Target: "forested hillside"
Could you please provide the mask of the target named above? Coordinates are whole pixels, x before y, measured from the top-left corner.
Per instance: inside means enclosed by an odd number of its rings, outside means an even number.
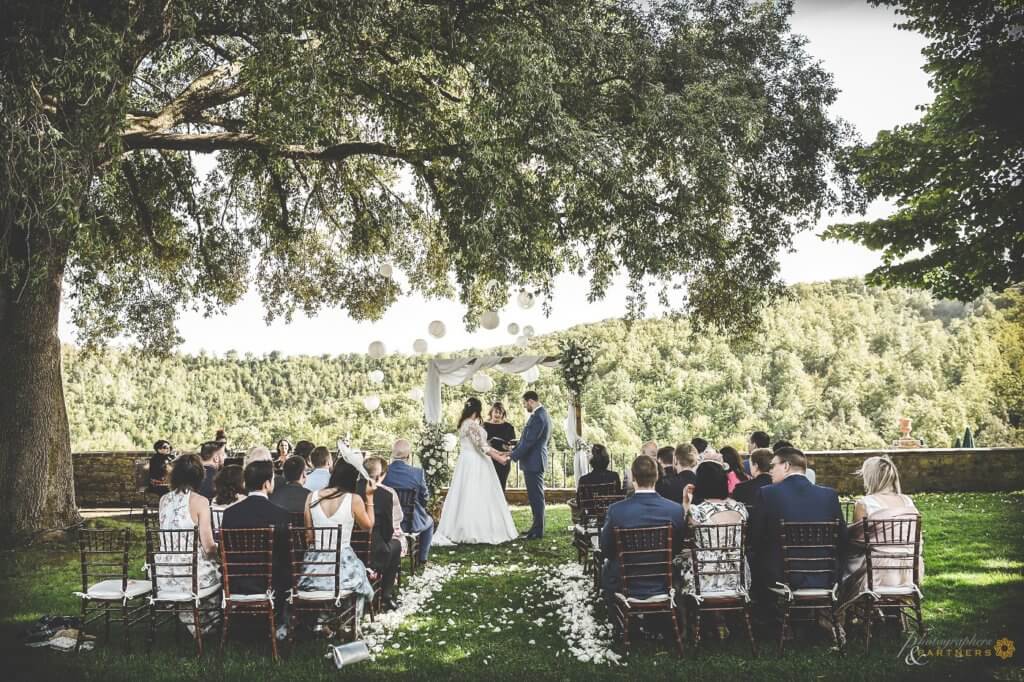
[[[649,438],[673,444],[700,434],[717,445],[740,444],[748,431],[761,428],[809,449],[879,447],[896,437],[896,419],[903,414],[913,419],[914,434],[930,445],[947,446],[970,425],[980,445],[1024,444],[1024,298],[1018,290],[967,305],[933,300],[927,293],[869,288],[858,280],[793,286],[790,298],[766,311],[751,340],[740,342],[735,333],[692,333],[687,320],[608,321],[534,339],[527,353],[556,353],[558,338],[567,334],[590,337],[597,350],[597,373],[584,398],[585,438],[606,444],[621,458]],[[225,426],[236,448],[285,437],[327,443],[348,432],[362,448],[384,448],[397,436],[417,436],[423,408],[407,394],[424,383],[424,357],[394,355],[378,361],[361,355],[302,357],[175,356],[158,358],[127,349],[88,354],[66,346],[64,370],[73,450],[147,448],[158,438],[169,438],[178,449],[192,448]],[[483,399],[500,398],[513,407],[511,421],[520,427],[525,417],[517,399],[526,386],[521,379],[494,371],[495,391]],[[565,394],[557,370],[543,370],[536,388],[560,425],[565,415]],[[445,388],[447,420],[453,422],[470,387]],[[381,410],[370,416],[362,405],[363,396],[380,394]],[[385,383],[373,386],[366,375],[377,367],[385,372]],[[523,350],[509,346],[487,351],[516,355]],[[565,436],[557,429],[555,447],[565,448]]]

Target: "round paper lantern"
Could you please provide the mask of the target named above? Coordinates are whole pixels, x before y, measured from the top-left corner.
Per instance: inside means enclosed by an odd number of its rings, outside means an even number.
[[[438,319],[429,323],[428,330],[429,334],[435,338],[441,338],[445,335],[446,329],[444,323]]]
[[[522,335],[527,338],[531,338],[534,336],[535,332],[534,328],[530,325],[525,325],[522,330]]]
[[[494,386],[493,381],[488,375],[478,372],[473,376],[472,383],[474,390],[481,392],[486,392],[491,390]]]
[[[532,383],[538,380],[540,376],[540,371],[537,366],[533,366],[521,374],[522,377],[526,383]]]
[[[368,348],[368,353],[371,358],[378,359],[383,358],[386,354],[386,347],[384,343],[380,341],[373,341]]]
[[[426,353],[428,349],[428,345],[426,340],[420,338],[414,341],[413,346],[414,351],[421,354]]]
[[[516,340],[516,345],[520,347],[526,347],[529,342],[529,337],[523,336],[519,336]]]
[[[499,324],[499,317],[497,312],[492,310],[487,310],[481,316],[481,326],[487,330],[492,330],[497,328]]]
[[[375,395],[364,397],[363,402],[364,407],[370,412],[377,410],[380,406],[381,402],[379,396]]]
[[[520,326],[516,323],[510,323],[507,328],[508,333],[513,336],[518,335],[520,331]]]
[[[380,370],[374,370],[369,373],[368,377],[370,381],[375,384],[379,384],[383,382],[384,378],[384,373]]]
[[[389,263],[384,263],[379,267],[378,272],[381,277],[387,278],[391,278],[393,274],[393,268]]]
[[[417,387],[413,387],[408,392],[408,396],[411,400],[418,401],[423,399],[424,395],[423,390]]]
[[[519,306],[523,309],[529,309],[533,307],[535,301],[535,297],[531,292],[523,291],[518,294],[517,301]]]

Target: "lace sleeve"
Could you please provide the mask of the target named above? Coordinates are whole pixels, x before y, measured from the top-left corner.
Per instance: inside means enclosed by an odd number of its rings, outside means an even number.
[[[460,430],[463,435],[467,435],[472,443],[481,454],[486,456],[488,447],[486,431],[481,426],[467,419]]]

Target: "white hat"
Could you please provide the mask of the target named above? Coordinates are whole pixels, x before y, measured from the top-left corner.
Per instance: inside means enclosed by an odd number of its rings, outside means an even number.
[[[340,438],[337,442],[338,455],[345,461],[357,469],[357,470],[362,477],[368,480],[371,478],[365,468],[363,461],[363,453],[357,450],[352,449]]]

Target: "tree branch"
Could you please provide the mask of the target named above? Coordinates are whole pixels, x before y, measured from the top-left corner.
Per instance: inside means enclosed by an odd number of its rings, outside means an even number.
[[[241,62],[233,62],[215,67],[200,75],[153,117],[146,119],[133,118],[132,125],[126,132],[128,134],[145,131],[155,131],[168,129],[189,120],[189,117],[199,115],[204,110],[237,98],[245,94],[245,86],[240,83],[219,87],[215,87],[226,79],[236,77],[241,69]]]

